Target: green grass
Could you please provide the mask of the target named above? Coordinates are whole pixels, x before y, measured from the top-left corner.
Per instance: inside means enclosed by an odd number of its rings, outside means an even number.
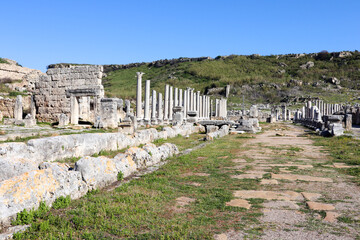
[[[0,63],[1,63],[9,64],[10,63],[5,60],[6,59],[0,58],[0,59]]]
[[[170,84],[176,87],[188,86],[200,90],[203,94],[208,88],[220,87],[224,87],[228,84],[232,84],[231,94],[229,101],[235,103],[242,103],[242,96],[245,96],[247,106],[251,103],[262,103],[266,102],[277,103],[290,96],[304,96],[319,97],[328,102],[359,102],[357,98],[360,88],[360,72],[356,70],[360,68],[360,54],[357,52],[353,52],[353,56],[345,58],[335,58],[331,61],[327,60],[318,60],[313,58],[309,55],[299,58],[295,58],[289,55],[277,59],[276,56],[261,56],[257,57],[233,55],[225,59],[207,60],[199,62],[185,62],[172,65],[168,64],[161,67],[156,67],[146,64],[139,67],[124,69],[108,72],[107,77],[103,79],[104,86],[108,96],[134,99],[136,94],[136,72],[145,72],[143,79],[151,79],[151,87],[159,92],[163,92],[165,84]],[[341,80],[342,89],[336,89],[332,86],[329,87],[335,89],[332,91],[325,89],[330,85],[323,80],[322,76],[331,77],[335,77]],[[300,69],[300,65],[312,60],[316,66],[306,70]],[[291,79],[301,80],[304,85],[295,87],[289,83]],[[285,69],[287,73],[283,74],[277,73],[279,69]],[[279,63],[285,63],[288,67],[281,67]],[[321,84],[318,86],[312,86],[317,82]],[[244,85],[250,86],[243,89]]]
[[[199,144],[204,142],[205,134],[201,133],[194,133],[196,134],[192,134],[187,138],[184,136],[179,135],[173,138],[165,139],[158,139],[153,142],[155,145],[159,146],[166,142],[168,143],[172,143],[178,146],[178,147],[180,151],[191,148]]]
[[[249,200],[255,207],[249,210],[226,206],[225,203],[231,200],[233,189],[259,189],[259,181],[232,179],[229,173],[224,173],[221,168],[235,164],[230,159],[234,157],[229,153],[231,149],[236,149],[247,139],[237,139],[233,136],[227,136],[212,143],[187,155],[171,158],[168,163],[155,172],[146,175],[139,179],[135,179],[122,185],[111,192],[97,190],[80,199],[71,201],[68,207],[50,210],[45,217],[33,219],[31,226],[26,232],[15,234],[15,239],[104,239],[122,238],[131,239],[212,239],[213,234],[223,232],[230,229],[247,231],[249,235],[258,235],[262,233],[262,228],[253,229],[250,225],[258,222],[258,218],[262,215],[260,211],[262,201],[258,199]],[[177,209],[175,199],[183,196],[195,199],[195,201],[181,209]],[[208,177],[191,176],[185,177],[181,175],[190,172],[197,172],[210,173]],[[187,184],[191,182],[201,182],[203,187],[197,187]],[[202,160],[197,160],[197,156],[208,156]],[[228,154],[228,159],[217,158]]]
[[[349,165],[357,165],[352,168],[343,169],[339,169],[339,171],[355,177],[354,181],[360,184],[360,166],[359,168],[360,162],[360,140],[355,139],[350,136],[341,136],[337,137],[327,138],[316,136],[311,136],[315,141],[315,145],[324,146],[332,158],[329,162],[338,162],[345,163]]]

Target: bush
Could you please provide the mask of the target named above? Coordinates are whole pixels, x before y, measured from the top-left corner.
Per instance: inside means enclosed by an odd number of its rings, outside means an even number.
[[[324,50],[320,52],[319,52],[316,58],[318,60],[323,60],[321,61],[328,60],[332,57],[331,56],[328,51]]]
[[[71,200],[70,196],[65,196],[67,197],[60,196],[60,197],[56,199],[52,206],[55,209],[65,208],[69,206],[71,201]]]
[[[25,209],[19,213],[17,213],[17,215],[16,220],[12,222],[12,225],[23,225],[32,223],[36,218],[43,218],[49,210],[49,208],[46,204],[45,202],[40,202],[39,208],[36,210],[32,210],[28,211]]]
[[[124,173],[120,172],[117,174],[117,180],[119,181],[123,180],[124,175],[122,174]]]

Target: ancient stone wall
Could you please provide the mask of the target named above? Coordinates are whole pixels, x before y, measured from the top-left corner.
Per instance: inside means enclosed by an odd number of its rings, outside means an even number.
[[[83,134],[61,136],[30,140],[28,143],[6,143],[0,144],[0,194],[0,232],[2,227],[8,225],[17,213],[25,209],[29,210],[38,207],[42,200],[51,206],[57,197],[70,195],[74,200],[86,194],[88,190],[104,187],[116,181],[118,173],[122,172],[125,178],[136,171],[155,164],[179,152],[175,144],[166,143],[160,146],[149,143],[153,140],[171,138],[180,135],[185,136],[195,132],[204,131],[204,127],[188,124],[174,127],[165,127],[159,132],[155,129],[140,130],[133,135],[129,135],[121,133]],[[124,153],[120,153],[113,158],[89,156],[102,150],[118,150],[125,147],[130,147]],[[76,162],[75,169],[69,169],[68,165],[51,161],[61,158],[71,156],[82,156],[83,158]],[[229,128],[226,126],[219,130],[213,137],[219,137],[227,134]],[[141,148],[135,147],[141,144],[147,144]]]
[[[49,68],[45,76],[40,76],[39,80],[35,85],[35,102],[37,110],[37,119],[40,121],[53,122],[58,121],[60,114],[63,113],[70,117],[71,107],[70,98],[72,95],[68,92],[72,90],[75,92],[88,92],[90,96],[94,96],[100,98],[104,96],[103,86],[101,85],[101,81],[103,73],[103,67],[92,65],[90,66],[71,66],[67,68]]]
[[[1,99],[0,100],[0,111],[3,115],[4,117],[13,118],[14,116],[14,110],[16,98],[3,98]],[[29,113],[30,107],[31,97],[29,96],[23,96],[23,109],[25,113]]]

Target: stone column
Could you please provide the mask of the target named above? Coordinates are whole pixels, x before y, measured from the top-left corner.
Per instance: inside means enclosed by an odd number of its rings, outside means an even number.
[[[144,116],[144,120],[147,121],[148,124],[150,120],[150,80],[146,80],[145,91],[145,99]]]
[[[216,99],[215,102],[215,117],[219,117],[219,99]]]
[[[35,104],[34,95],[32,95],[31,98],[30,112],[32,119],[35,119],[36,117],[36,108]],[[1,122],[1,118],[0,120]]]
[[[228,98],[229,97],[230,91],[230,85],[228,85],[226,86],[225,97]]]
[[[169,107],[169,85],[165,85],[165,89],[164,104],[165,102],[164,107],[164,119],[165,121],[169,119],[169,111],[168,113]]]
[[[193,92],[193,111],[197,111],[197,93],[195,92]]]
[[[170,86],[169,99],[169,120],[172,120],[173,118],[173,103],[174,105],[173,98],[173,88],[174,87]]]
[[[125,104],[126,116],[129,116],[130,115],[130,111],[131,109],[130,108],[131,104],[129,100],[125,100]]]
[[[184,106],[183,108],[184,114],[184,119],[185,119],[187,118],[188,104],[187,98],[188,94],[188,90],[184,90],[183,102]]]
[[[206,97],[204,94],[202,97],[202,110],[203,118],[206,119]]]
[[[181,89],[179,89],[179,100],[178,104],[179,106],[183,106],[183,90]]]
[[[310,101],[308,101],[308,106],[307,111],[308,113],[307,118],[312,118],[311,113],[312,102]]]
[[[174,91],[174,107],[177,107],[178,105],[178,88],[175,88]]]
[[[210,105],[211,107],[210,102],[210,98],[208,95],[207,105],[208,103],[207,112],[208,110],[207,115],[207,116],[210,120]]]
[[[209,110],[210,108],[209,112],[210,110],[210,120],[211,120],[213,109],[214,109],[213,105],[213,101],[214,100],[210,99],[210,105]]]
[[[305,118],[306,110],[304,105],[302,108],[302,113],[301,116],[303,120]]]
[[[157,118],[156,117],[156,92],[154,89],[152,92],[152,107],[151,118],[152,122],[156,122]]]
[[[17,95],[15,103],[14,112],[14,116],[15,120],[22,120],[23,118],[23,110],[22,101],[22,97],[21,95]]]
[[[194,109],[194,100],[193,89],[190,89],[190,111],[193,111]]]
[[[163,121],[163,104],[162,93],[158,93],[158,119],[160,123]]]
[[[137,72],[137,87],[136,104],[136,114],[137,120],[141,120],[142,118],[142,75],[145,73],[141,72]]]
[[[78,124],[79,118],[79,106],[77,98],[75,96],[71,96],[70,100],[71,110],[71,124]]]
[[[323,101],[321,100],[319,100],[319,110],[322,115],[323,106],[322,105]]]
[[[209,116],[208,115],[208,98],[209,97],[205,96],[205,104],[206,108],[205,106],[205,112],[206,116],[205,116],[207,120]]]
[[[202,118],[203,118],[203,104],[202,97],[200,94],[199,99],[199,117]]]
[[[196,98],[196,108],[198,119],[200,116],[200,91],[197,91]]]

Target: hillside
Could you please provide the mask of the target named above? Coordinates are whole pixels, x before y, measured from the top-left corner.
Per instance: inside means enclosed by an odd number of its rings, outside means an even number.
[[[135,98],[136,92],[136,72],[140,71],[145,73],[143,78],[152,80],[150,85],[159,91],[163,91],[164,85],[169,84],[179,87],[193,87],[200,90],[204,93],[221,94],[221,89],[228,84],[232,86],[230,99],[235,109],[238,102],[242,102],[242,96],[245,96],[246,103],[272,103],[276,104],[281,102],[296,103],[308,97],[318,98],[331,102],[359,102],[360,92],[360,55],[359,51],[351,52],[329,53],[325,51],[317,54],[297,54],[262,56],[256,55],[244,56],[240,55],[220,56],[214,59],[202,58],[191,61],[191,59],[165,60],[148,63],[141,63],[125,65],[105,65],[106,76],[103,81],[108,97]]]

